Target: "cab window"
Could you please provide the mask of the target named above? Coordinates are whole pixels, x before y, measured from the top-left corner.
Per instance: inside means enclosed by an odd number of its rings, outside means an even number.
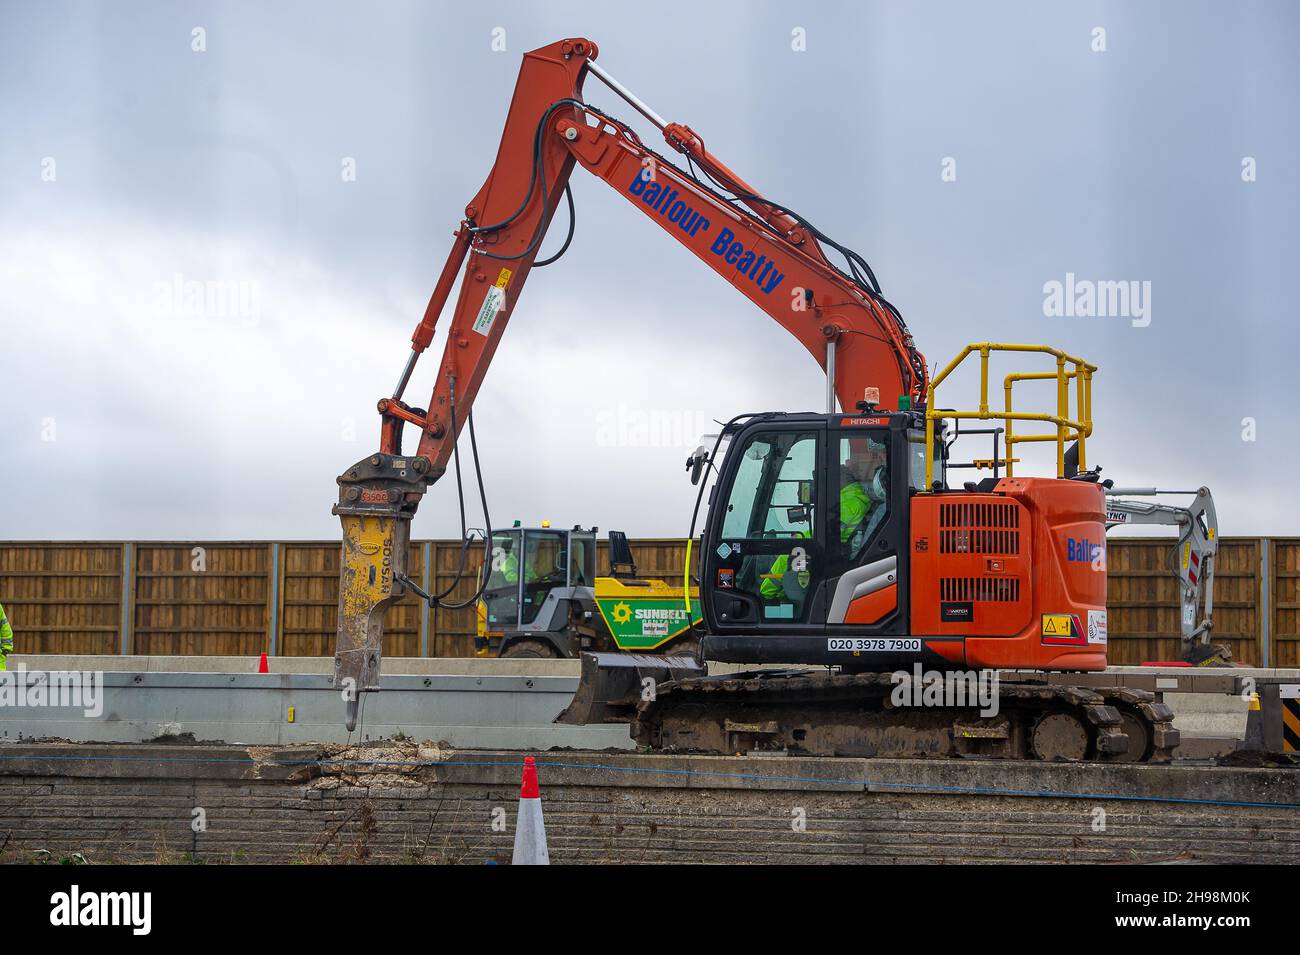
[[[731,540],[756,540],[768,542],[763,548],[745,547],[736,576],[736,587],[759,597],[763,620],[797,622],[804,618],[812,574],[811,553],[815,528],[815,481],[818,464],[818,440],[815,432],[765,432],[752,437],[744,449],[728,496],[721,537]]]
[[[573,586],[589,586],[594,583],[595,551],[595,540],[579,537],[575,537],[571,540],[570,557],[569,584]]]
[[[753,436],[745,448],[728,497],[722,530],[723,539],[766,539],[802,536],[811,537],[814,525],[814,484],[817,442],[815,433],[771,432]]]
[[[563,532],[530,530],[524,534],[523,601],[521,623],[531,623],[535,618],[551,588],[565,585],[567,569],[567,535]]]
[[[860,563],[868,548],[888,519],[889,507],[889,450],[888,433],[882,432],[877,436],[842,437],[839,441],[838,456],[838,497],[832,504],[834,520],[832,526],[838,530],[831,544],[841,561],[851,566]]]
[[[919,491],[925,491],[925,468],[926,458],[924,432],[910,432],[908,436],[909,478],[911,487]],[[942,455],[940,442],[936,441],[934,451],[933,480],[942,483],[944,479],[944,460]]]
[[[520,531],[514,530],[492,534],[491,564],[482,598],[487,612],[487,624],[490,629],[518,626],[519,592]]]

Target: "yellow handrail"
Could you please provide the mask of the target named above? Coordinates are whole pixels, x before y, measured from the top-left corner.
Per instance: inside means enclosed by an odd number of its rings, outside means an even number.
[[[928,385],[926,400],[926,448],[925,488],[928,492],[933,486],[934,421],[945,419],[1002,419],[1004,423],[1008,477],[1013,476],[1012,451],[1015,443],[1055,440],[1057,444],[1057,477],[1065,478],[1065,451],[1068,441],[1078,441],[1079,468],[1086,466],[1086,438],[1092,434],[1091,405],[1091,380],[1097,366],[1057,348],[1042,345],[983,342],[967,345]],[[990,353],[995,352],[1035,352],[1053,356],[1056,360],[1056,372],[1011,373],[1004,378],[1005,410],[999,413],[990,411],[988,395],[988,366]],[[980,355],[980,399],[978,411],[938,411],[935,406],[936,389],[968,356],[976,352]],[[1012,386],[1016,380],[1043,380],[1054,379],[1057,383],[1057,408],[1055,414],[1014,411],[1012,405]],[[1044,421],[1055,426],[1053,433],[1018,435],[1013,433],[1012,421]],[[1072,378],[1076,381],[1076,401],[1075,418],[1070,418],[1069,382]]]

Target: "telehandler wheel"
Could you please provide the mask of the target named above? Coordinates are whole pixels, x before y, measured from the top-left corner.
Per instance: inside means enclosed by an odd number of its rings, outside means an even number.
[[[513,644],[500,654],[502,658],[556,658],[560,655],[555,652],[554,648],[545,642],[533,640],[522,640]]]
[[[665,655],[674,656],[685,656],[698,657],[700,652],[700,641],[698,637],[693,636],[680,639],[669,646],[665,651]]]

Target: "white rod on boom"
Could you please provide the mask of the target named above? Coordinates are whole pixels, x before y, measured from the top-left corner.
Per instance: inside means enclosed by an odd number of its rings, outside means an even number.
[[[836,394],[835,390],[836,358],[836,341],[828,338],[826,357],[827,395],[827,414],[836,414]]]
[[[419,355],[420,354],[413,349],[408,359],[398,383],[394,391],[393,396],[394,400],[400,400],[407,386]]]
[[[590,71],[630,105],[661,130],[667,126],[668,122],[592,60],[588,60],[587,66]]]

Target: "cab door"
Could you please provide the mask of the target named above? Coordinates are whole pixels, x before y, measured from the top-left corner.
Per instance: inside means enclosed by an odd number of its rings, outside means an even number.
[[[834,420],[827,430],[827,510],[825,622],[828,633],[859,636],[906,634],[908,622],[906,593],[909,479],[909,456],[905,429],[888,417],[845,416]]]
[[[704,608],[714,632],[790,631],[819,624],[816,595],[824,578],[824,519],[820,488],[824,475],[825,425],[816,419],[799,422],[765,422],[747,427],[734,439],[712,499],[702,563],[704,590],[710,594]]]

